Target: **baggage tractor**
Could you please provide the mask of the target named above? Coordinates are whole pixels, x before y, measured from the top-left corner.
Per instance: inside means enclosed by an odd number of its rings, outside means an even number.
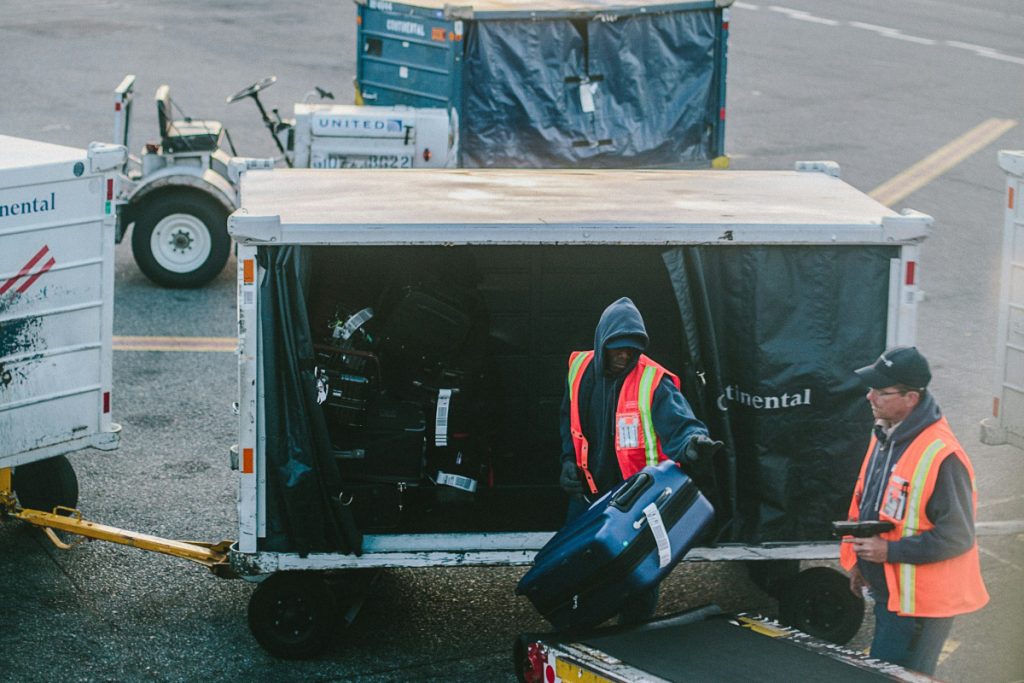
[[[424,476],[425,423],[423,411],[417,404],[379,396],[367,408],[364,427],[335,428],[331,436],[335,458],[344,481],[402,482],[416,486]]]
[[[540,550],[535,559],[534,566],[518,583],[517,594],[526,595],[538,610],[558,630],[575,630],[595,626],[618,612],[633,595],[658,583],[699,539],[712,520],[714,511],[689,477],[671,460],[655,466],[649,466],[598,500],[583,514],[571,521]]]

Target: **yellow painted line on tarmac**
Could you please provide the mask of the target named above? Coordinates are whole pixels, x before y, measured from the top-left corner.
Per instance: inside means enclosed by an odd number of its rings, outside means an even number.
[[[113,350],[118,351],[149,351],[172,352],[235,352],[237,348],[237,339],[233,337],[184,337],[162,336],[113,336]]]
[[[985,121],[868,193],[874,199],[887,206],[892,206],[935,179],[978,151],[987,146],[1018,124],[1017,120],[992,118]]]
[[[961,643],[958,641],[951,639],[947,639],[940,653],[938,661],[942,663],[960,647]]]

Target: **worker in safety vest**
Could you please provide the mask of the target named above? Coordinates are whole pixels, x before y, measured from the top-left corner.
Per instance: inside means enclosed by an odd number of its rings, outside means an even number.
[[[874,364],[855,371],[868,389],[867,396],[876,422],[850,506],[850,520],[881,520],[893,523],[893,530],[867,538],[845,538],[841,548],[841,563],[850,573],[850,589],[859,596],[867,589],[875,601],[875,630],[870,656],[931,675],[955,615],[979,610],[989,599],[982,580],[974,526],[977,497],[973,467],[927,387],[932,377],[927,360],[914,347],[897,347],[884,352]]]
[[[723,443],[709,439],[705,425],[697,419],[681,392],[679,378],[642,353],[648,345],[648,336],[641,314],[629,298],[621,298],[606,308],[596,326],[593,351],[577,351],[570,355],[568,377],[561,415],[562,461],[560,485],[570,496],[568,519],[581,514],[592,501],[646,466],[668,458],[684,463],[711,456]],[[620,621],[631,622],[650,616],[656,607],[657,587],[650,594],[631,601],[631,614],[620,614]]]

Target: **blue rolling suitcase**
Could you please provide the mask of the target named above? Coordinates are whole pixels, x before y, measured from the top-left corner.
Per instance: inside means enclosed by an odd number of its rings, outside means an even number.
[[[713,519],[713,508],[686,474],[674,462],[666,461],[655,467],[649,466],[598,500],[584,513],[568,524],[539,551],[532,568],[519,582],[516,593],[527,596],[540,613],[558,630],[577,630],[595,626],[617,613],[633,595],[656,584],[669,573],[695,543]]]

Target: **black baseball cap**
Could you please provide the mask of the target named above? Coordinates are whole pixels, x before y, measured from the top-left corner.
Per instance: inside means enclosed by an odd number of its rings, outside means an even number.
[[[864,385],[874,388],[879,388],[898,385],[904,385],[919,389],[926,388],[931,379],[930,367],[925,357],[915,347],[899,346],[887,350],[881,354],[874,364],[855,370]]]

